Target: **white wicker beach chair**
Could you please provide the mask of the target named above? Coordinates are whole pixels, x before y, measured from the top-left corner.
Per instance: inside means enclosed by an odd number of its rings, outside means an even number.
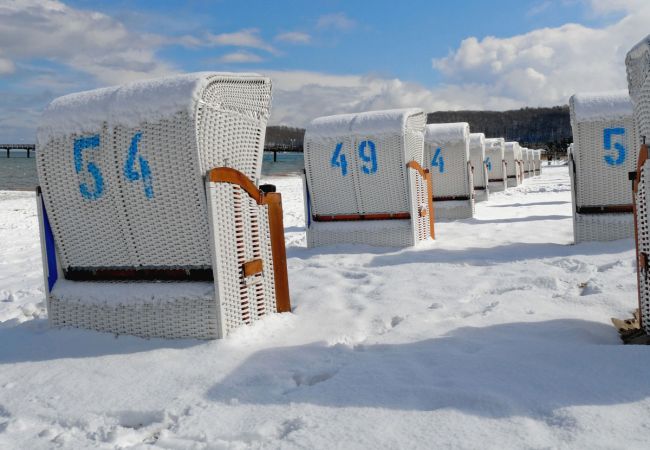
[[[40,185],[39,206],[49,321],[53,326],[70,326],[145,337],[182,338],[220,338],[239,325],[251,323],[269,313],[290,310],[280,194],[261,192],[257,186],[260,176],[265,129],[270,107],[271,87],[270,79],[252,74],[197,73],[68,95],[53,101],[43,115],[38,135],[37,163]]]
[[[482,133],[470,133],[470,160],[472,167],[473,183],[475,199],[476,202],[485,201],[489,199],[488,173],[486,161],[485,146],[485,135]]]
[[[430,170],[433,184],[433,198],[437,219],[461,219],[474,217],[474,200],[473,179],[469,154],[469,124],[464,123],[430,124],[425,127],[425,140],[424,155],[425,167]]]
[[[574,238],[576,243],[584,241],[604,241],[633,237],[632,196],[628,174],[635,169],[639,144],[630,98],[626,91],[595,94],[575,94],[569,101],[574,143],[569,160],[572,190],[574,217]]]
[[[304,184],[306,213],[307,245],[311,247],[348,243],[390,247],[412,246],[421,241],[434,237],[434,214],[432,202],[430,173],[422,168],[423,132],[426,116],[421,109],[401,109],[348,114],[317,118],[307,128],[304,139],[305,173]]]
[[[533,151],[533,163],[535,177],[541,175],[541,150],[538,149]]]
[[[519,185],[523,182],[523,174],[521,160],[521,150],[519,144],[516,142],[505,142],[504,158],[506,163],[507,179],[507,187],[515,187]]]
[[[504,153],[505,151],[505,142],[504,138],[488,138],[485,140],[486,150],[486,157],[485,161],[488,172],[488,187],[491,192],[498,192],[506,190],[507,186],[507,172]]]
[[[524,166],[525,178],[529,178],[534,176],[534,163],[533,150],[528,148],[524,148],[525,152],[523,155]]]
[[[628,52],[626,60],[629,93],[633,106],[636,127],[640,140],[643,144],[639,151],[633,195],[634,203],[638,288],[639,310],[639,319],[641,328],[650,336],[650,190],[650,163],[647,144],[650,137],[650,35],[641,41]]]

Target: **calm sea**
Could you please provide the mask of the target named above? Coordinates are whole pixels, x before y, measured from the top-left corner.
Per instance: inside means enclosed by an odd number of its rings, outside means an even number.
[[[13,150],[10,158],[6,158],[4,154],[0,154],[0,190],[32,190],[38,184],[36,166],[34,157],[26,158],[24,153],[20,153]],[[299,174],[304,168],[304,161],[302,153],[277,153],[277,162],[273,162],[273,153],[265,153],[263,161],[262,174],[265,176],[283,176]]]

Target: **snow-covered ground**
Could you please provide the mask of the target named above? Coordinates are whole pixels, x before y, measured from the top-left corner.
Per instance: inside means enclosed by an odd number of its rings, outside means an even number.
[[[32,193],[0,192],[0,448],[112,448],[157,446],[166,448],[648,448],[650,444],[650,347],[621,345],[609,317],[626,315],[637,305],[633,241],[572,245],[570,192],[567,167],[549,167],[541,176],[477,205],[476,219],[437,224],[437,241],[402,250],[351,246],[305,249],[302,194],[299,178],[271,178],[283,194],[293,314],[274,315],[219,342],[149,340],[69,329],[48,329],[44,304],[35,202]]]

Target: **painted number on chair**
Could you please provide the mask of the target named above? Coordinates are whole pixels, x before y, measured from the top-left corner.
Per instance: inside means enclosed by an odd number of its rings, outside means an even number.
[[[99,167],[91,160],[84,167],[84,151],[89,150],[100,151],[100,135],[93,135],[75,139],[74,144],[74,162],[75,172],[86,180],[79,182],[79,190],[82,197],[91,200],[97,200],[103,196],[105,187],[102,173]],[[125,178],[130,181],[135,181],[142,180],[144,193],[145,196],[150,199],[154,196],[150,166],[147,160],[138,154],[139,144],[142,134],[138,132],[132,137],[123,171]],[[136,156],[138,164],[136,168]],[[92,179],[92,183],[89,183],[90,179]]]
[[[491,171],[492,169],[492,165],[490,157],[487,157],[484,162],[484,163],[486,166],[488,171]]]
[[[74,164],[76,173],[80,174],[83,172],[87,172],[93,180],[92,187],[85,181],[79,183],[79,190],[82,197],[91,200],[96,200],[102,197],[104,190],[104,181],[100,169],[94,162],[90,161],[84,166],[83,152],[86,150],[95,150],[99,151],[100,143],[100,135],[94,135],[75,139],[74,144]]]
[[[347,167],[347,160],[345,154],[342,153],[342,143],[337,143],[337,144],[331,159],[331,166],[334,168],[341,168],[342,176],[346,176],[348,172]]]
[[[362,169],[365,174],[373,174],[377,172],[377,166],[376,149],[374,141],[364,140],[359,145],[359,155],[362,160],[365,164],[363,165]],[[369,151],[370,155],[366,155],[366,149],[370,150]],[[370,163],[370,167],[368,167],[367,163]]]
[[[125,177],[131,182],[142,180],[144,192],[145,196],[149,199],[154,197],[150,167],[148,161],[140,155],[137,155],[139,144],[142,134],[141,132],[137,132],[132,138],[123,172]],[[139,171],[135,170],[136,155],[138,158]]]
[[[369,175],[377,172],[378,167],[376,150],[376,146],[374,142],[370,140],[365,140],[359,143],[358,154],[363,164],[361,168],[364,173]],[[348,164],[346,156],[343,150],[343,143],[337,143],[337,144],[331,157],[330,163],[332,168],[340,168],[342,176],[346,176],[348,173]]]
[[[441,153],[441,148],[437,148],[432,159],[431,164],[432,167],[438,167],[439,169],[439,173],[444,173],[445,166],[444,159]]]
[[[621,136],[621,141],[625,135],[625,128],[607,128],[603,130],[604,136],[604,148],[606,152],[604,160],[608,165],[617,166],[623,164],[626,159],[626,150],[624,145],[619,142],[615,142],[612,147],[612,141],[614,136]]]

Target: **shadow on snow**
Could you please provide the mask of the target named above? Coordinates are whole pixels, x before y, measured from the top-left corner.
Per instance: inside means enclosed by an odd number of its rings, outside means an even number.
[[[269,405],[304,403],[330,407],[363,407],[424,411],[454,409],[470,414],[489,417],[528,416],[554,423],[562,419],[560,408],[585,405],[614,405],[638,401],[650,396],[650,384],[647,380],[650,364],[645,346],[622,346],[613,327],[599,323],[579,320],[553,320],[541,322],[500,324],[481,328],[458,328],[444,337],[412,343],[392,345],[359,345],[355,346],[315,344],[258,351],[205,394],[211,401]]]

